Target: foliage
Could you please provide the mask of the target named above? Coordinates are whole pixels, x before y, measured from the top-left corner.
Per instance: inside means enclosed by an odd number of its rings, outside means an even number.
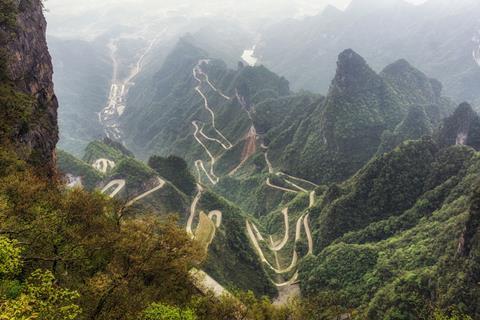
[[[435,135],[440,146],[444,147],[461,143],[472,147],[480,151],[480,118],[468,103],[461,103],[451,116],[443,120],[441,127],[437,131]],[[463,136],[463,141],[458,141]]]
[[[197,319],[194,312],[190,309],[183,310],[183,309],[159,303],[153,303],[145,310],[141,320],[195,320]]]
[[[2,121],[0,124],[0,143],[5,144],[23,134],[28,130],[30,118],[32,114],[34,103],[33,98],[17,91],[10,83],[0,83],[0,104],[2,107],[0,110],[0,117]]]
[[[126,157],[122,150],[117,149],[116,147],[99,141],[95,141],[88,144],[86,148],[84,154],[83,159],[86,163],[93,164],[97,159],[105,158],[117,162]]]
[[[16,17],[17,9],[13,0],[1,0],[0,3],[0,25],[1,29],[6,30],[10,29],[10,30],[14,28],[16,24]]]
[[[192,196],[196,188],[195,183],[195,179],[192,175],[189,170],[186,162],[182,158],[174,156],[170,156],[165,158],[158,156],[153,156],[148,160],[148,165],[155,170],[158,174],[171,182],[178,188],[186,194]]]
[[[155,176],[155,172],[149,167],[143,163],[132,158],[124,158],[118,162],[112,171],[111,174],[112,177],[120,177],[128,182],[128,186],[129,190],[133,192],[137,192],[143,189],[143,184],[147,181]]]
[[[353,227],[353,231],[335,239],[332,244],[327,245],[302,264],[300,275],[303,293],[310,297],[337,295],[338,299],[331,301],[323,300],[323,313],[341,307],[343,312],[354,309],[361,319],[434,319],[433,309],[446,310],[451,306],[458,309],[458,313],[451,313],[453,318],[462,314],[477,315],[479,310],[474,306],[478,292],[474,284],[478,282],[478,264],[476,260],[478,248],[478,180],[477,171],[480,164],[478,156],[470,147],[456,146],[439,150],[430,140],[404,143],[393,151],[373,160],[355,176],[341,185],[341,189],[335,197],[325,195],[314,210],[318,218],[317,243],[328,243],[324,240],[333,234],[332,221],[339,220],[339,234]],[[357,220],[357,213],[369,213],[364,216]],[[379,220],[361,224],[377,216]],[[396,203],[398,195],[406,198]],[[414,174],[402,182],[402,176],[408,176]],[[436,316],[442,319],[441,312],[437,311]],[[417,158],[416,164],[407,164]],[[335,219],[328,218],[331,213]],[[363,187],[365,192],[358,193]]]
[[[20,270],[22,266],[21,256],[22,249],[18,246],[18,242],[14,240],[11,240],[3,236],[0,236],[0,279],[7,278],[16,275]]]
[[[60,171],[64,174],[70,174],[82,177],[82,183],[87,190],[92,190],[102,179],[101,174],[90,165],[82,160],[78,159],[64,151],[60,150],[57,150],[57,165]]]
[[[55,285],[55,276],[49,271],[35,270],[26,282],[24,291],[15,299],[4,301],[0,306],[0,319],[11,320],[31,320],[35,319],[44,320],[70,320],[77,319],[81,312],[81,308],[76,303],[79,297],[77,292],[66,289],[62,289]]]
[[[200,208],[206,212],[214,210],[218,210],[222,212],[222,223],[221,228],[217,229],[215,237],[209,248],[208,256],[205,262],[204,270],[219,283],[228,288],[233,287],[238,287],[242,290],[251,290],[259,296],[264,295],[273,296],[276,290],[268,279],[265,271],[259,261],[254,250],[250,245],[245,228],[245,215],[242,211],[225,200],[212,192],[206,192],[202,197],[199,204]]]
[[[53,287],[48,287],[51,275],[40,276],[40,289],[45,290],[59,285],[79,293],[78,304],[87,318],[104,319],[133,319],[150,303],[161,300],[172,303],[186,303],[195,292],[188,272],[191,267],[200,263],[203,258],[203,251],[195,245],[183,231],[179,230],[176,221],[169,220],[161,222],[155,218],[144,215],[142,219],[121,219],[117,204],[97,193],[90,193],[80,190],[68,190],[36,176],[27,165],[19,165],[6,154],[0,163],[5,163],[5,174],[0,179],[0,233],[7,233],[23,244],[22,256],[23,266],[20,275],[39,269],[51,270],[56,279]],[[2,291],[10,296],[5,308],[32,304],[30,297],[34,292],[18,290],[22,277],[12,276],[11,283],[2,283]],[[64,303],[65,311],[76,313],[62,297],[69,298],[70,291],[60,291],[51,293],[58,303]],[[25,288],[36,288],[37,282],[32,281],[25,284]],[[51,312],[51,306],[44,306],[42,301],[37,307],[46,308],[44,312]],[[46,319],[64,319],[52,317]]]
[[[198,296],[193,299],[191,304],[195,311],[199,320],[229,320],[256,319],[260,320],[264,319],[279,320],[306,320],[305,314],[307,314],[306,305],[297,300],[293,300],[282,306],[276,306],[272,304],[268,297],[257,298],[251,291],[244,292],[235,290],[231,293],[222,295],[221,297],[213,297],[213,295]]]

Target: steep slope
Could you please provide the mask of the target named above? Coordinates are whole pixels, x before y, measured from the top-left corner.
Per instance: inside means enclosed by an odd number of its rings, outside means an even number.
[[[208,54],[182,39],[166,60],[162,68],[145,85],[132,88],[129,105],[135,106],[127,110],[122,120],[129,148],[144,158],[154,153],[167,156],[173,154],[183,157],[191,164],[198,159],[211,160],[203,157],[204,151],[194,136],[195,122],[200,129],[199,135],[205,135],[214,139],[226,140],[234,146],[247,134],[251,127],[248,113],[242,103],[274,96],[289,94],[288,83],[262,67],[242,67],[237,70],[228,70],[223,62],[213,59],[208,60]],[[228,150],[211,140],[205,142],[214,152],[221,153]]]
[[[478,185],[477,171],[480,164],[478,155],[473,149],[463,146],[454,146],[441,149],[430,139],[406,142],[391,152],[372,161],[351,179],[338,186],[332,186],[312,210],[312,215],[317,223],[315,235],[318,246],[317,255],[304,263],[301,268],[301,284],[303,293],[310,296],[328,296],[332,298],[321,307],[326,314],[331,306],[340,304],[342,312],[354,314],[366,319],[405,318],[424,318],[431,312],[429,305],[444,307],[456,305],[463,311],[478,317],[477,299],[474,270],[478,267],[476,234],[478,227],[476,216],[476,204]],[[458,275],[464,271],[465,277]]]
[[[480,118],[473,110],[471,106],[467,103],[461,103],[452,115],[444,120],[442,125],[439,129],[436,134],[437,139],[440,145],[444,146],[457,145],[468,145],[480,151]]]
[[[85,187],[91,190],[97,188],[103,193],[115,198],[122,207],[122,216],[133,217],[149,213],[164,217],[172,215],[176,216],[180,224],[190,226],[195,235],[200,234],[204,227],[200,217],[204,213],[220,212],[212,238],[207,242],[208,258],[204,266],[205,271],[218,282],[227,288],[233,287],[245,290],[253,290],[256,294],[274,296],[276,291],[258,260],[248,240],[243,220],[247,216],[240,209],[214,194],[206,191],[194,193],[195,182],[183,159],[174,157],[164,159],[157,156],[151,158],[148,166],[132,157],[124,147],[107,139],[103,141],[94,141],[87,146],[84,157],[85,162],[63,152],[59,153],[59,168],[62,173],[68,174],[70,179],[78,176]]]
[[[5,120],[0,133],[3,144],[7,140],[14,143],[17,151],[22,158],[27,160],[49,175],[53,175],[55,159],[54,151],[58,138],[57,113],[58,104],[53,89],[52,75],[53,71],[51,61],[46,42],[46,22],[43,15],[41,0],[26,1],[28,0],[16,1],[4,0],[1,2],[2,8],[2,18],[0,22],[0,58],[1,104],[8,107],[2,107],[1,121]]]
[[[411,107],[405,119],[392,131],[387,130],[382,135],[382,142],[378,149],[377,153],[384,153],[393,150],[396,146],[400,145],[403,141],[420,139],[424,136],[431,136],[433,132],[433,125],[431,120],[428,116],[423,106],[415,106]]]
[[[411,138],[418,138],[424,133],[428,133],[428,129],[421,133],[408,132],[413,135],[400,135],[399,131],[406,130],[411,120],[416,117],[414,108],[424,110],[426,118],[425,127],[436,126],[442,118],[449,114],[453,104],[441,95],[441,84],[429,78],[402,59],[386,67],[382,73],[376,74],[367,64],[365,60],[352,50],[346,50],[339,55],[336,74],[326,98],[310,96],[310,100],[305,100],[308,96],[302,95],[290,102],[292,110],[301,115],[298,121],[292,119],[279,107],[267,109],[267,103],[258,105],[254,117],[260,125],[265,126],[269,149],[273,165],[279,167],[296,176],[308,177],[318,182],[341,181],[349,177],[364,165],[376,152],[386,138],[393,148],[402,141]],[[274,111],[278,111],[278,116],[287,120],[275,126],[268,126],[262,123],[264,118],[275,119]],[[396,138],[388,138],[394,130]],[[283,105],[280,100],[276,105]]]

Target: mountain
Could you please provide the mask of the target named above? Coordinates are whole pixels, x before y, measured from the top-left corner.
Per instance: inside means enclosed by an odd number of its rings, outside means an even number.
[[[132,88],[128,103],[132,106],[121,119],[123,129],[127,138],[126,142],[129,148],[142,157],[157,154],[166,156],[173,154],[183,157],[190,163],[201,157],[203,149],[194,138],[194,122],[205,129],[205,133],[216,135],[216,129],[224,134],[225,139],[235,144],[247,134],[251,126],[248,114],[242,104],[243,100],[236,99],[237,92],[246,102],[289,94],[288,82],[262,67],[242,67],[237,70],[229,70],[221,60],[210,59],[207,53],[189,43],[186,39],[182,39],[166,60],[162,68],[150,79],[146,79]],[[193,76],[193,70],[201,65],[209,76],[210,84],[202,82],[199,88],[209,101],[218,125],[215,130],[211,125],[211,115],[205,108],[205,101],[196,89],[198,82]],[[217,86],[221,95],[209,85]]]
[[[215,45],[215,39],[225,39],[236,30],[216,30],[206,27],[181,39],[167,57],[157,49],[168,47],[168,41],[158,46],[134,36],[108,42],[116,61],[108,107],[102,110],[98,124],[89,122],[99,104],[78,111],[78,100],[68,106],[74,118],[68,138],[82,138],[69,146],[78,157],[54,148],[57,141],[56,99],[53,91],[51,63],[45,41],[45,25],[40,1],[0,0],[0,115],[0,318],[82,319],[155,319],[166,316],[193,319],[462,319],[479,318],[480,220],[479,179],[480,118],[468,102],[455,106],[444,94],[442,84],[413,67],[406,59],[397,60],[377,72],[352,48],[338,54],[335,74],[325,96],[305,91],[292,92],[287,80],[262,66],[249,67],[232,59],[250,37],[239,30],[239,46]],[[396,16],[418,9],[399,0],[355,0],[345,12],[328,7],[320,20],[327,25],[347,14],[352,25],[368,20],[370,27],[377,26],[373,18],[396,7]],[[107,72],[92,77],[85,60],[72,72],[83,79],[77,83],[64,69],[65,90],[77,86],[88,88],[87,80],[105,82]],[[102,57],[101,45],[74,42],[74,49]],[[90,141],[78,155],[80,148],[100,123],[109,137]],[[71,65],[83,56],[66,44],[61,57]],[[449,1],[439,0],[437,13],[448,16]],[[459,5],[453,13],[460,14],[467,8]],[[95,89],[92,103],[102,95]],[[318,16],[307,20],[314,26]],[[202,33],[219,32],[211,37]]]
[[[82,161],[64,152],[59,152],[59,169],[75,186],[83,186],[90,190],[96,189],[112,196],[125,206],[125,216],[132,217],[148,212],[164,218],[173,215],[177,217],[181,225],[187,225],[191,211],[191,203],[199,201],[197,211],[206,212],[221,211],[221,224],[215,232],[207,247],[208,251],[208,258],[203,267],[208,274],[225,287],[233,286],[245,290],[253,290],[256,294],[274,296],[277,290],[269,283],[268,279],[248,242],[242,218],[247,214],[214,193],[208,192],[200,198],[196,192],[196,183],[183,159],[176,157],[163,158],[156,156],[151,157],[148,166],[134,158],[132,154],[122,146],[107,139],[103,141],[93,141],[87,147]],[[203,222],[195,220],[197,231],[202,229]],[[158,179],[164,182],[159,185]]]
[[[308,177],[318,182],[342,181],[355,173],[381,148],[383,134],[388,135],[388,131],[402,130],[412,116],[411,108],[423,108],[426,114],[425,125],[435,127],[441,119],[450,113],[453,105],[450,101],[442,96],[442,86],[438,81],[432,80],[402,59],[388,66],[378,75],[368,65],[365,60],[352,50],[347,50],[339,54],[336,75],[332,82],[327,96],[318,98],[301,106],[307,110],[299,122],[288,120],[281,125],[266,132],[266,138],[269,142],[269,152],[275,166],[281,167],[289,173],[297,176]],[[263,105],[258,105],[254,119],[261,116]],[[403,140],[393,141],[394,147]],[[411,138],[420,138],[419,133]]]
[[[463,311],[478,316],[477,299],[475,284],[478,265],[478,226],[476,222],[477,210],[476,204],[478,183],[476,174],[479,164],[477,153],[471,147],[455,146],[441,148],[429,138],[403,143],[400,147],[371,161],[353,177],[341,184],[330,187],[311,212],[316,222],[315,233],[318,251],[315,256],[304,262],[301,268],[301,286],[305,296],[330,296],[330,300],[318,308],[324,313],[333,305],[340,303],[348,314],[352,309],[364,319],[377,319],[393,317],[417,318],[428,317],[428,304],[449,305],[464,305]],[[466,276],[459,277],[459,272]]]
[[[449,117],[444,120],[442,125],[439,129],[436,134],[439,144],[443,146],[458,145],[468,145],[480,151],[480,119],[477,113],[474,112],[471,106],[467,103],[463,103],[458,106],[454,113]]]
[[[0,41],[1,47],[0,58],[1,102],[2,108],[1,112],[2,126],[0,133],[0,138],[3,144],[13,143],[14,147],[22,159],[36,165],[48,175],[52,175],[55,167],[55,148],[58,138],[57,113],[58,104],[53,88],[52,76],[53,70],[45,36],[46,22],[44,18],[40,1],[24,1],[8,2],[4,4],[5,10],[0,21]]]
[[[330,80],[335,74],[334,64],[337,53],[347,48],[352,48],[366,58],[374,69],[378,70],[388,63],[403,58],[444,84],[446,94],[458,101],[469,101],[478,105],[479,94],[475,88],[480,82],[480,68],[472,57],[472,53],[479,45],[472,41],[476,37],[479,25],[476,18],[480,11],[480,4],[476,1],[464,0],[456,2],[431,0],[421,5],[415,6],[400,0],[390,1],[372,1],[354,0],[345,11],[326,10],[315,17],[306,18],[302,20],[290,20],[270,26],[263,31],[255,53],[262,63],[275,72],[289,79],[294,90],[305,89],[323,93],[327,92]]]

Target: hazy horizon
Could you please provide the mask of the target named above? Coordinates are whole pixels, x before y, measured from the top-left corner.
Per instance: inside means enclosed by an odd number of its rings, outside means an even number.
[[[84,0],[80,2],[72,0],[47,0],[45,4],[47,20],[49,24],[48,34],[56,36],[67,37],[93,38],[114,25],[123,25],[136,24],[149,21],[154,17],[184,17],[188,18],[211,17],[220,17],[233,20],[274,22],[287,18],[296,18],[316,15],[328,5],[332,5],[342,10],[348,7],[352,0],[321,0],[317,1],[305,0],[264,0],[260,1],[248,0],[239,3],[233,0],[205,0],[200,3],[190,0],[106,0],[101,2],[94,0]],[[426,1],[425,0],[404,0],[417,5]]]

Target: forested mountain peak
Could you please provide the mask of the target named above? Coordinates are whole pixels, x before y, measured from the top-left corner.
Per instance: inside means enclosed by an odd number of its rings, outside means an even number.
[[[57,51],[57,78],[67,110],[60,115],[61,130],[69,129],[66,152],[57,147],[57,107],[52,80],[52,67],[45,39],[44,0],[0,0],[0,255],[0,319],[30,318],[68,320],[160,320],[275,319],[279,320],[382,319],[463,320],[480,319],[480,195],[480,116],[475,112],[480,62],[480,32],[475,28],[476,14],[463,8],[475,0],[460,0],[457,6],[446,0],[433,0],[416,7],[408,0],[336,0],[350,6],[343,11],[328,5],[319,15],[298,19],[324,6],[308,0],[285,1],[298,12],[277,17],[238,17],[236,13],[207,13],[222,1],[161,1],[162,14],[152,12],[132,25],[126,20],[90,42],[52,38],[51,44]],[[444,95],[442,82],[448,92],[472,91],[459,106]],[[124,13],[129,18],[144,9],[141,5]],[[271,26],[287,17],[288,22],[276,31]],[[92,20],[91,15],[77,13],[81,20]]]
[[[437,80],[429,78],[422,72],[414,67],[407,61],[405,59],[401,59],[384,68],[380,74],[384,79],[388,80],[397,91],[404,96],[409,95],[412,99],[408,102],[415,104],[429,104],[440,103],[442,91],[442,84]]]
[[[339,54],[337,62],[337,68],[335,76],[330,87],[329,95],[333,95],[337,93],[342,93],[347,95],[364,90],[372,86],[378,85],[380,80],[378,76],[369,66],[363,57],[362,57],[352,49],[347,49]]]

